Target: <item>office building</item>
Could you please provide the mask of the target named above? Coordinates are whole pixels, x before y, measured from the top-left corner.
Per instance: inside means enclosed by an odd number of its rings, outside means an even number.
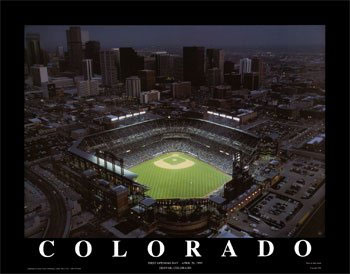
[[[83,51],[82,44],[81,31],[80,27],[70,27],[67,31],[66,29],[67,45],[68,53],[70,69],[77,73],[80,73],[82,68],[81,64],[83,59]]]
[[[160,92],[157,90],[149,90],[151,91],[141,92],[140,97],[140,103],[143,104],[147,104],[153,102],[159,101],[160,99]]]
[[[83,69],[82,67],[84,78],[84,80],[91,80],[93,76],[92,63],[92,59],[84,59],[82,63]]]
[[[187,81],[183,82],[180,82],[172,83],[171,90],[172,88],[173,98],[176,99],[188,99],[191,95],[191,82]]]
[[[123,81],[127,78],[134,75],[137,75],[137,72],[144,69],[144,58],[143,56],[139,56],[133,48],[119,48],[120,56],[120,80]]]
[[[219,69],[220,69],[220,82],[221,84],[224,78],[224,51],[221,49],[207,49],[206,52],[206,70],[211,69],[215,67]]]
[[[225,74],[225,83],[231,86],[232,90],[237,90],[241,89],[242,81],[241,76],[240,74],[232,73],[228,73],[230,74]]]
[[[207,77],[208,87],[216,86],[221,84],[221,70],[219,68],[215,67],[214,67],[207,70]]]
[[[154,70],[155,72],[156,68],[155,59],[157,59],[153,56],[147,56],[149,57],[144,57],[144,69],[147,70]]]
[[[260,87],[259,82],[259,75],[256,73],[245,73],[243,76],[243,88],[251,90],[255,90],[259,88]]]
[[[108,50],[105,50],[100,52],[100,65],[101,69],[102,83],[105,87],[109,88],[113,91],[117,92],[117,88],[119,80],[119,76],[118,78],[119,72],[119,65],[120,55],[119,49],[112,49]]]
[[[224,74],[226,74],[231,73],[235,71],[235,63],[231,61],[225,61],[224,64]]]
[[[156,52],[155,55],[156,67],[156,71],[157,77],[173,77],[173,66],[172,57],[169,53],[165,52]]]
[[[197,86],[204,85],[205,81],[205,52],[204,47],[183,47],[183,69],[184,81],[190,81],[193,86]]]
[[[146,70],[140,70],[138,73],[138,77],[140,78],[141,82],[141,90],[144,91],[148,91],[154,88],[155,84],[155,71],[153,70],[148,70],[144,69]]]
[[[94,96],[99,94],[99,88],[98,81],[94,80],[86,80],[84,81],[79,81],[77,84],[77,92],[79,97],[81,97]]]
[[[248,58],[244,58],[240,60],[240,67],[239,72],[242,78],[245,73],[250,73],[251,71],[251,59]]]
[[[27,63],[29,68],[36,64],[42,64],[41,56],[40,39],[40,35],[35,33],[27,33],[26,36],[26,52],[27,56],[26,57]]]
[[[264,76],[264,66],[263,62],[260,58],[256,57],[254,57],[253,59],[252,57],[252,62],[251,71],[257,73],[259,77],[259,83],[260,85],[262,81]]]
[[[141,87],[141,81],[139,77],[135,76],[131,76],[131,77],[126,78],[126,84],[125,82],[126,90],[126,95],[129,97],[138,98],[140,97]]]
[[[48,81],[48,72],[47,67],[46,67],[42,65],[35,65],[31,67],[31,73],[34,87],[35,86],[42,86],[43,83],[47,83]]]
[[[96,41],[89,41],[85,43],[85,58],[88,59],[92,59],[92,64],[93,72],[99,75],[101,74],[100,54],[100,42]]]
[[[175,81],[182,81],[183,79],[183,57],[178,55],[172,55],[173,61],[173,76]]]
[[[64,47],[62,46],[57,46],[56,51],[56,56],[60,58],[64,58]]]
[[[231,97],[232,93],[231,90],[231,86],[225,85],[218,85],[220,86],[216,86],[213,91],[213,99],[225,99]]]

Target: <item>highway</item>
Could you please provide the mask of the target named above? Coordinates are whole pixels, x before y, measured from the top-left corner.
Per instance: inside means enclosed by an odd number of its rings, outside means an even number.
[[[48,200],[50,207],[50,216],[49,223],[43,238],[62,238],[64,234],[65,227],[67,219],[67,214],[66,207],[64,199],[58,191],[47,181],[43,177],[39,176],[27,168],[25,170],[25,176],[44,193]]]

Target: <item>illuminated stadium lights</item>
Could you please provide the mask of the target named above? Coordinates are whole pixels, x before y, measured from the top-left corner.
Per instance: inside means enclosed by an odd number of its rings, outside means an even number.
[[[206,113],[217,116],[224,118],[230,119],[231,120],[236,120],[234,121],[240,122],[240,118],[238,117],[234,117],[229,115],[223,114],[218,113],[210,111],[206,111],[208,112]]]
[[[118,120],[118,117],[113,117],[115,118],[111,118],[111,120],[112,122]]]
[[[226,155],[229,155],[229,153],[225,152]]]
[[[240,121],[240,118],[236,117],[233,117],[232,119],[238,122]]]
[[[127,113],[126,118],[132,117],[132,114],[128,114]]]
[[[127,150],[126,153],[128,153],[132,150]]]
[[[134,113],[133,116],[137,116],[141,114],[138,113]]]
[[[120,115],[119,120],[121,120],[125,119],[125,116],[121,116]]]
[[[146,113],[147,112],[144,111],[140,112],[140,115],[142,115]]]
[[[220,153],[224,153],[224,151],[220,150]]]

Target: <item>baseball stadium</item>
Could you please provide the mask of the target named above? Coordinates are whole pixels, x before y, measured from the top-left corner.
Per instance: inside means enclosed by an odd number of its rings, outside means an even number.
[[[119,216],[136,216],[136,220],[142,220],[143,225],[147,224],[151,226],[155,224],[169,234],[184,233],[190,235],[206,228],[213,219],[213,211],[218,216],[225,215],[225,193],[230,190],[234,191],[237,195],[246,190],[251,185],[236,181],[241,175],[237,170],[237,163],[241,167],[249,165],[258,153],[259,138],[244,131],[205,120],[192,118],[172,118],[168,117],[144,121],[130,125],[123,126],[87,136],[75,142],[69,150],[69,158],[65,160],[76,172],[80,169],[86,176],[86,180],[80,183],[80,194],[84,192],[100,204],[97,208],[106,208],[106,200],[114,206],[107,206]],[[99,179],[89,179],[88,172],[98,174]],[[71,178],[75,175],[62,170],[63,175]],[[106,195],[106,187],[112,194]]]

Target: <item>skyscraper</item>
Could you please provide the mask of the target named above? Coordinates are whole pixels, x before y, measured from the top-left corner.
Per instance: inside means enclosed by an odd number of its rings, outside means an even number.
[[[216,67],[219,69],[220,69],[220,81],[223,82],[224,68],[224,51],[221,49],[207,49],[206,54],[206,68],[207,70]]]
[[[100,75],[101,74],[100,53],[100,42],[96,41],[88,41],[85,45],[85,58],[90,59],[92,59],[92,62],[93,72]]]
[[[101,67],[102,83],[103,85],[110,88],[115,91],[117,91],[118,84],[119,80],[118,73],[119,75],[118,69],[119,65],[119,49],[111,49],[109,50],[101,51],[100,54],[100,63]]]
[[[235,63],[231,61],[225,61],[224,64],[224,74],[231,73],[235,71]]]
[[[172,77],[173,75],[173,70],[172,57],[169,53],[165,52],[157,52],[155,53],[155,57],[156,71],[157,77]]]
[[[120,54],[120,80],[123,81],[128,77],[135,75],[137,75],[137,72],[144,69],[144,58],[143,56],[139,56],[133,48],[119,48]]]
[[[60,58],[64,58],[64,47],[62,46],[57,46],[56,51],[56,56]]]
[[[261,83],[263,79],[264,73],[263,63],[261,59],[257,57],[253,57],[252,60],[252,62],[251,71],[257,73],[259,76],[259,83]]]
[[[250,73],[251,71],[251,59],[247,58],[244,58],[240,60],[240,69],[239,73],[241,74],[241,77],[243,77],[243,74],[246,73]]]
[[[182,81],[183,79],[183,60],[182,56],[177,55],[173,55],[173,76],[176,82],[177,81]]]
[[[207,70],[207,77],[208,87],[210,87],[217,86],[221,84],[221,70],[219,68],[215,67],[214,67]]]
[[[42,64],[41,56],[40,39],[40,35],[35,33],[27,33],[26,36],[26,48],[28,67],[30,67],[34,65],[35,64]]]
[[[33,81],[33,85],[36,86],[43,86],[41,85],[48,82],[48,71],[46,66],[40,65],[35,64],[35,65],[31,67],[31,73]]]
[[[70,27],[70,29],[66,30],[67,44],[69,59],[70,68],[74,71],[78,73],[80,73],[82,68],[81,64],[83,59],[83,51],[82,44],[81,31],[80,27]]]
[[[91,59],[84,59],[82,63],[83,68],[82,66],[82,68],[84,77],[84,80],[91,80],[93,76],[92,61]]]
[[[183,69],[184,81],[191,81],[191,82],[193,86],[197,86],[204,85],[205,81],[205,52],[204,47],[183,47]]]
[[[129,97],[138,98],[140,97],[141,87],[141,81],[139,77],[135,76],[131,76],[131,77],[126,78],[126,95]]]
[[[155,71],[153,70],[140,70],[138,73],[138,75],[141,81],[141,90],[144,91],[148,91],[154,88],[155,82]]]

